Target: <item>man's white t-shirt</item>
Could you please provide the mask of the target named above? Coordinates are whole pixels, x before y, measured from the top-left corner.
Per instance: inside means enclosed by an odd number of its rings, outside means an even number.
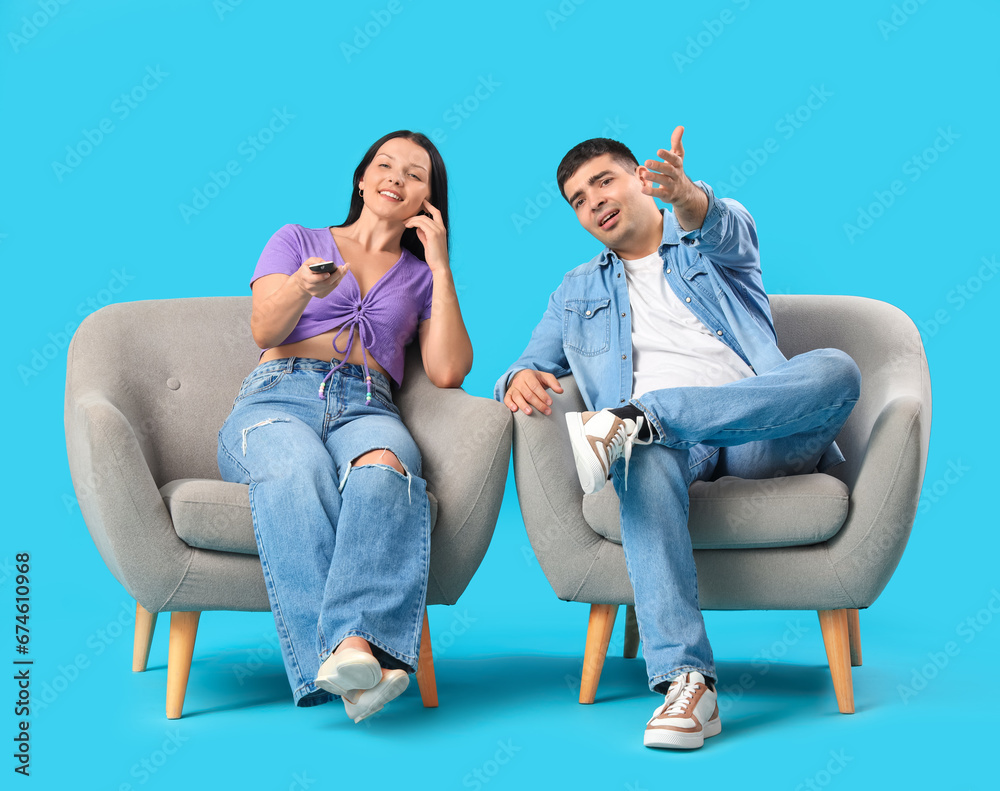
[[[633,399],[653,390],[687,386],[715,386],[755,375],[748,365],[728,346],[697,318],[675,294],[667,282],[663,270],[663,262],[658,252],[633,261],[623,259],[630,299],[633,357]]]

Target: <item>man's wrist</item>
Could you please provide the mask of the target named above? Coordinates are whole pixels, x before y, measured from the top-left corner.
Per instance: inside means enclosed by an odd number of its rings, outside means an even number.
[[[688,186],[685,197],[680,201],[673,202],[674,215],[683,231],[693,231],[701,227],[708,210],[709,201],[706,193],[688,178],[687,182]]]

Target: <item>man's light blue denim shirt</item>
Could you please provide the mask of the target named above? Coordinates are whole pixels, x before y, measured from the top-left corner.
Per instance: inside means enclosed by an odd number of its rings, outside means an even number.
[[[761,274],[758,241],[754,221],[742,203],[726,198],[717,199],[711,187],[700,180],[696,183],[708,195],[708,210],[701,228],[688,231],[681,229],[673,213],[663,210],[663,234],[658,251],[662,259],[664,276],[675,294],[696,317],[760,375],[787,360],[779,349]],[[521,357],[497,380],[493,397],[502,402],[511,374],[528,367],[560,377],[573,373],[588,410],[622,406],[631,400],[633,381],[630,304],[622,260],[607,246],[596,258],[568,272],[559,287],[550,295],[548,307]],[[845,460],[835,443],[820,460],[820,471]]]

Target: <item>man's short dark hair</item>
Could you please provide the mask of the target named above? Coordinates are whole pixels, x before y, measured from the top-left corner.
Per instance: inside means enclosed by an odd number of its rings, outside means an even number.
[[[616,140],[605,138],[593,138],[582,142],[575,146],[564,156],[557,169],[557,182],[564,199],[569,200],[564,191],[564,183],[574,175],[577,170],[588,161],[604,154],[610,154],[617,163],[624,169],[631,172],[638,166],[638,162],[628,147]]]

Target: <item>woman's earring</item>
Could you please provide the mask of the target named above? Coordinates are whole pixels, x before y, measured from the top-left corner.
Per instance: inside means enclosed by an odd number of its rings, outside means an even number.
[[[359,196],[363,197],[363,191],[359,186]]]

